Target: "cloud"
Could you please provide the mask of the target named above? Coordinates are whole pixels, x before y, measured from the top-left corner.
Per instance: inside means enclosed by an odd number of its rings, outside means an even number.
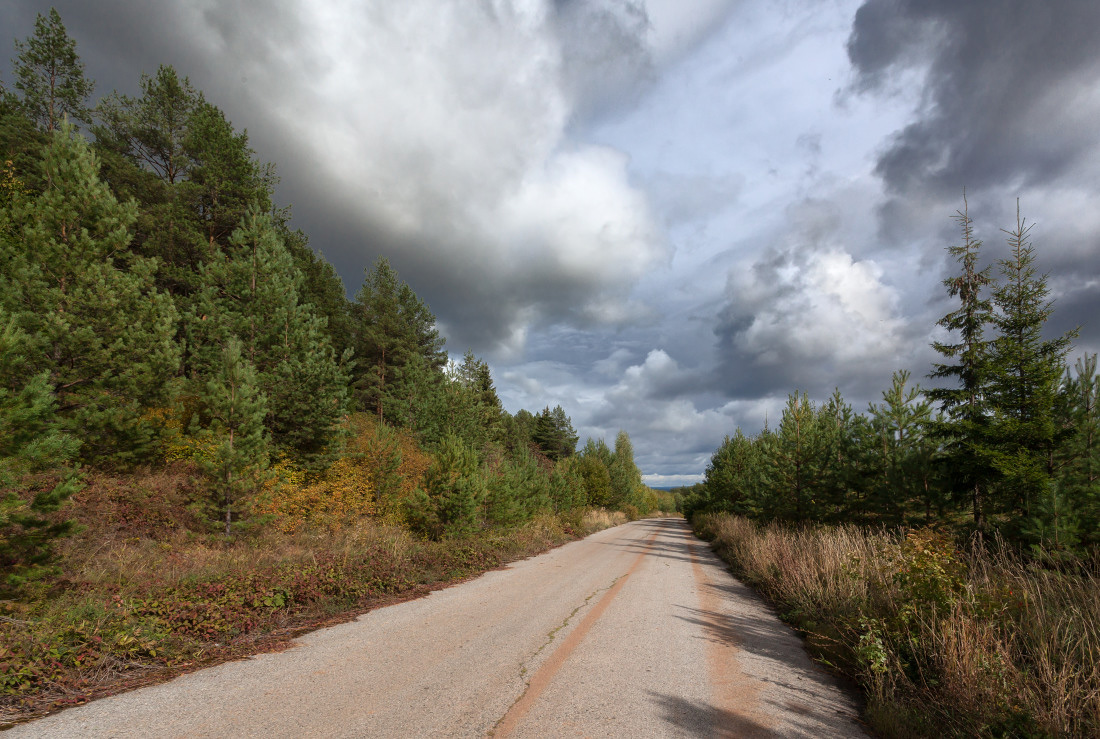
[[[1025,187],[1051,183],[1076,171],[1080,151],[1096,147],[1095,122],[1100,114],[1100,58],[1096,53],[1096,28],[1100,26],[1100,4],[1075,0],[1055,0],[1039,3],[1028,0],[1008,0],[993,7],[977,0],[943,3],[920,0],[869,0],[857,11],[848,47],[859,91],[882,90],[907,73],[921,72],[922,97],[917,119],[898,133],[879,158],[878,169],[890,189],[901,194],[927,187],[956,199],[964,186],[979,188],[1008,181]]]
[[[1072,309],[1076,316],[1096,315],[1100,308],[1100,291],[1095,283],[1078,280],[1081,264],[1100,258],[1100,230],[1086,203],[1095,200],[1100,151],[1095,122],[1100,119],[1100,56],[1097,52],[1096,30],[1100,25],[1100,3],[1073,0],[1006,0],[993,7],[977,0],[943,3],[924,0],[866,0],[856,13],[847,49],[855,74],[852,90],[860,94],[887,94],[912,84],[919,92],[911,121],[892,136],[878,154],[875,170],[886,186],[889,197],[880,207],[883,239],[900,245],[912,241],[912,234],[932,231],[944,235],[945,218],[930,230],[929,214],[949,214],[960,206],[964,187],[990,261],[1004,253],[1001,229],[1014,222],[1016,198],[1037,227],[1034,233],[1040,270],[1049,271],[1059,311]],[[1100,325],[1086,325],[1082,334],[1082,347],[1093,352],[1100,343]],[[1073,326],[1073,319],[1056,311],[1051,327],[1061,331]]]
[[[720,358],[719,383],[734,399],[802,389],[818,395],[829,392],[836,383],[856,388],[861,380],[880,381],[903,361],[908,330],[898,311],[898,292],[883,280],[884,270],[871,258],[855,258],[840,242],[840,215],[829,201],[807,200],[788,208],[788,230],[751,263],[730,272],[726,304],[715,327]]]
[[[701,384],[698,373],[684,368],[663,349],[651,349],[641,363],[628,366],[621,371],[615,384],[601,393],[591,406],[583,407],[576,419],[582,436],[602,437],[610,441],[620,429],[628,430],[634,443],[636,462],[650,474],[682,475],[702,468],[724,434],[728,433],[735,419],[721,409],[699,409],[691,396],[699,391]],[[620,365],[623,358],[621,352],[613,352],[607,358],[596,363],[599,369]]]

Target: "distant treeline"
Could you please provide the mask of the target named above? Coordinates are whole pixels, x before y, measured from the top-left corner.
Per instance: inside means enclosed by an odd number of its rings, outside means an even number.
[[[778,424],[750,437],[739,429],[714,452],[703,483],[692,489],[684,506],[690,510],[730,511],[759,519],[798,522],[857,522],[893,525],[946,524],[964,530],[995,532],[1018,545],[1058,556],[1100,546],[1100,384],[1096,355],[1081,357],[1070,368],[1066,362],[1074,334],[1045,339],[1042,329],[1053,311],[1046,279],[1038,270],[1028,226],[1022,218],[1006,232],[1008,246],[993,268],[979,269],[980,245],[965,207],[955,215],[961,231],[961,244],[948,248],[959,270],[944,283],[956,305],[939,323],[949,338],[933,345],[942,358],[929,374],[941,383],[923,390],[905,369],[894,374],[892,386],[862,414],[854,411],[837,390],[825,403],[814,403],[802,392],[791,393]]]
[[[272,469],[304,486],[325,480],[335,461],[346,458],[353,415],[401,432],[427,454],[431,462],[401,504],[405,523],[435,537],[529,517],[538,511],[598,505],[650,509],[658,499],[642,485],[628,437],[621,432],[612,452],[602,441],[590,441],[579,456],[573,423],[561,406],[511,414],[503,410],[486,363],[468,351],[460,362],[450,362],[431,310],[381,257],[370,267],[353,301],[332,266],[310,248],[306,235],[290,226],[290,211],[274,203],[275,167],[257,160],[246,132],[235,129],[221,110],[169,65],[141,76],[139,96],[111,93],[91,105],[93,86],[56,11],[39,16],[32,35],[15,46],[14,79],[0,88],[0,561],[11,585],[42,571],[51,539],[65,530],[48,515],[79,487],[78,467],[121,470],[183,458],[199,466],[209,482],[209,514],[228,533],[246,519],[257,490],[286,489],[272,484]]]

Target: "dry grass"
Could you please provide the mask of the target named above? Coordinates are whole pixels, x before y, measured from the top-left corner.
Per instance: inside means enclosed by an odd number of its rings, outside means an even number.
[[[868,719],[885,736],[1096,736],[1100,731],[1100,586],[1095,569],[1053,570],[1022,560],[1003,548],[973,545],[961,552],[947,536],[927,529],[903,532],[869,531],[850,526],[795,529],[761,525],[729,516],[704,516],[697,521],[697,528],[744,579],[762,590],[807,637],[813,652],[857,678],[869,694]]]
[[[586,535],[617,526],[628,521],[627,514],[621,511],[613,511],[602,508],[585,510],[581,523],[582,532]]]

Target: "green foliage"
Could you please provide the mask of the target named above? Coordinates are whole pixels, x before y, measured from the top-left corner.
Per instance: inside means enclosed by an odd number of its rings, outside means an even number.
[[[351,306],[352,328],[352,344],[357,361],[353,377],[357,407],[392,421],[400,420],[395,413],[415,392],[415,384],[401,371],[411,363],[417,365],[416,372],[441,372],[446,359],[442,340],[435,326],[435,317],[427,306],[397,274],[386,259],[380,257],[366,274],[364,282]]]
[[[942,416],[932,429],[942,448],[945,473],[951,476],[953,490],[969,494],[974,525],[980,529],[985,526],[984,497],[994,475],[989,438],[990,411],[985,393],[990,369],[990,344],[984,334],[992,319],[992,305],[983,293],[992,282],[987,269],[977,269],[982,242],[976,239],[964,197],[964,209],[956,213],[955,219],[961,228],[962,244],[948,247],[948,252],[959,262],[962,274],[944,279],[950,295],[959,299],[959,307],[940,320],[939,325],[955,334],[955,343],[934,342],[933,347],[950,362],[934,365],[931,377],[958,381],[959,387],[934,387],[927,392],[928,399],[938,404]]]
[[[27,353],[35,372],[48,372],[64,427],[83,438],[82,453],[87,460],[130,462],[148,455],[158,429],[145,418],[145,408],[165,401],[167,382],[178,366],[180,351],[174,340],[176,311],[170,297],[154,289],[155,262],[126,252],[135,213],[132,204],[120,204],[99,179],[97,160],[84,140],[66,124],[52,135],[41,164],[46,189],[37,197],[17,197],[4,219],[9,225],[0,231],[0,256],[5,266],[0,282],[3,303],[34,344]]]
[[[60,430],[56,419],[56,406],[46,372],[28,377],[24,352],[29,342],[10,317],[0,308],[0,569],[4,574],[0,582],[0,595],[11,595],[29,581],[51,574],[52,542],[71,531],[71,522],[57,522],[48,518],[80,487],[77,472],[71,463],[79,446],[78,440]]]
[[[554,409],[546,408],[535,416],[531,439],[546,456],[552,460],[557,461],[573,455],[575,452],[578,436],[572,425],[571,420],[559,404]]]
[[[213,478],[224,516],[224,534],[231,535],[234,506],[254,492],[260,483],[268,462],[268,448],[263,421],[267,411],[265,398],[257,386],[257,376],[254,367],[242,354],[242,343],[234,336],[227,340],[217,371],[206,384],[202,398],[204,410],[209,419],[209,425],[204,434],[214,443],[213,455],[200,461],[208,474]]]
[[[788,520],[807,520],[817,511],[825,483],[828,448],[824,425],[814,405],[805,394],[794,393],[789,396],[779,425],[774,432],[762,434],[760,438],[765,452],[765,496],[760,505],[767,515]]]
[[[1097,372],[1097,355],[1093,354],[1077,359],[1073,372],[1067,371],[1061,387],[1060,411],[1062,415],[1062,432],[1066,435],[1056,454],[1059,471],[1056,494],[1060,496],[1061,510],[1076,516],[1082,522],[1100,522],[1100,376]],[[1084,546],[1100,545],[1100,526],[1079,526]],[[1046,540],[1056,548],[1061,548],[1061,542],[1047,535]]]
[[[756,457],[758,450],[752,439],[745,436],[738,428],[733,437],[727,436],[711,458],[704,475],[704,484],[709,497],[709,507],[713,510],[731,512],[748,513],[753,510],[760,484],[758,479],[760,462]]]
[[[616,436],[615,447],[608,469],[611,486],[611,496],[612,506],[618,508],[629,505],[648,513],[648,508],[645,507],[644,494],[646,489],[642,482],[642,476],[634,461],[633,447],[627,432],[620,430]]]
[[[980,246],[965,207],[954,217],[961,229],[961,245],[949,247],[961,270],[944,284],[960,305],[938,323],[952,338],[932,345],[947,361],[934,365],[931,377],[941,383],[929,389],[910,385],[909,371],[896,372],[880,403],[871,403],[865,414],[855,414],[837,390],[825,403],[816,406],[805,393],[790,394],[779,425],[750,438],[739,431],[725,440],[711,458],[702,488],[684,498],[684,512],[727,511],[769,520],[832,522],[851,521],[908,526],[941,523],[964,528],[963,509],[968,508],[971,530],[994,531],[1012,543],[1058,562],[1069,561],[1100,542],[1100,485],[1097,481],[1097,444],[1099,384],[1094,357],[1079,360],[1075,374],[1065,370],[1066,355],[1074,333],[1044,340],[1043,329],[1052,312],[1045,277],[1038,273],[1028,227],[1021,217],[1008,233],[1008,256],[999,261],[999,283],[978,267]]]
[[[203,266],[200,273],[203,288],[195,298],[187,321],[191,352],[191,366],[203,377],[217,371],[224,348],[232,338],[240,339],[244,358],[255,368],[257,388],[266,398],[267,412],[265,423],[274,444],[305,461],[322,458],[337,438],[340,423],[346,411],[347,368],[336,357],[324,333],[323,322],[309,306],[298,302],[299,276],[268,215],[251,210],[233,234],[225,250],[215,246],[215,257]]]
[[[895,524],[911,519],[917,511],[922,511],[926,522],[932,518],[932,508],[942,509],[943,501],[938,492],[938,482],[933,479],[935,472],[932,462],[936,447],[928,435],[932,419],[930,402],[923,397],[923,391],[919,385],[908,387],[909,371],[903,370],[894,373],[891,388],[882,393],[883,403],[869,405],[869,431],[873,438],[866,441],[875,451],[868,466],[873,475],[869,492],[883,521]]]
[[[538,513],[555,507],[554,492],[558,493],[558,502],[562,502],[565,497],[560,489],[552,490],[551,477],[541,469],[535,457],[528,453],[513,460],[507,459],[502,462],[488,483],[484,509],[487,520],[494,525],[514,525],[531,518]]]
[[[458,536],[469,533],[477,526],[479,511],[487,493],[486,479],[479,468],[476,452],[452,434],[444,438],[434,461],[424,477],[422,486],[415,491],[406,505],[406,517],[413,529],[434,539]]]
[[[48,133],[59,129],[65,118],[90,124],[90,112],[86,104],[94,85],[84,76],[84,66],[75,52],[75,41],[69,38],[59,15],[52,7],[47,16],[37,15],[34,34],[24,42],[16,42],[17,56],[13,64],[16,79],[14,87],[22,93],[20,104],[24,111],[40,128]]]
[[[588,505],[600,507],[609,507],[613,505],[611,478],[607,463],[603,460],[599,454],[589,451],[589,446],[595,443],[590,439],[582,453],[569,460],[570,469],[582,482],[585,493],[585,498]]]
[[[1010,515],[1009,527],[1013,529],[1022,516],[1025,523],[1022,529],[1010,532],[1014,538],[1025,538],[1034,543],[1050,538],[1056,540],[1064,538],[1059,530],[1065,528],[1065,537],[1072,537],[1071,528],[1060,524],[1069,522],[1059,512],[1058,493],[1054,489],[1051,461],[1057,441],[1056,410],[1060,381],[1065,371],[1065,360],[1072,334],[1045,341],[1041,330],[1053,311],[1045,276],[1037,275],[1029,233],[1031,228],[1021,218],[1017,206],[1017,224],[1015,230],[1007,231],[1010,255],[999,262],[1003,282],[993,291],[993,302],[997,309],[993,322],[998,332],[992,346],[988,395],[994,413],[991,437],[993,442],[992,463],[998,475],[997,509]],[[1039,526],[1030,525],[1037,518]]]

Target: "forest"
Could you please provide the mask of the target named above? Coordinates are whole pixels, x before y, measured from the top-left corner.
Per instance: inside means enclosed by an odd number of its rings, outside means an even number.
[[[245,132],[170,65],[139,76],[139,96],[110,93],[92,102],[94,87],[57,12],[51,10],[15,48],[13,80],[0,82],[0,634],[0,692],[9,706],[28,706],[45,693],[93,692],[91,673],[125,672],[128,664],[171,666],[221,642],[300,616],[299,621],[470,573],[628,517],[674,507],[673,496],[644,487],[625,430],[613,442],[590,438],[580,449],[571,419],[561,406],[511,414],[502,407],[487,363],[467,350],[460,360],[449,357],[432,311],[382,256],[372,263],[351,300],[340,277],[291,224],[291,210],[275,203],[276,167],[258,159]],[[294,565],[308,555],[313,569]]]

